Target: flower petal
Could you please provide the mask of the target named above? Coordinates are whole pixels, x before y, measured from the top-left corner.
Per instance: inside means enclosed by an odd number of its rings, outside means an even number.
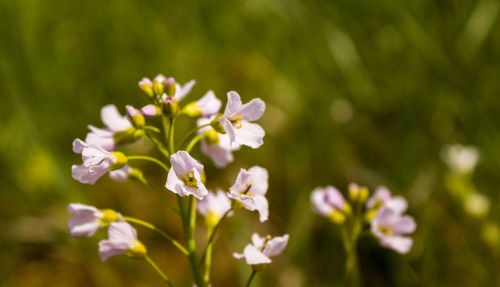
[[[257,98],[253,99],[249,102],[241,106],[237,114],[243,116],[243,119],[247,121],[255,121],[261,118],[265,110],[266,105],[265,104],[260,98]]]
[[[248,122],[243,120],[240,128],[235,128],[234,131],[235,137],[234,141],[239,144],[248,146],[254,149],[260,147],[263,143],[263,137],[265,136],[265,132],[260,125]],[[224,127],[226,131],[228,130]]]
[[[104,124],[112,131],[120,131],[132,127],[131,123],[128,120],[126,116],[121,116],[116,106],[114,105],[105,105],[101,110],[101,118]]]

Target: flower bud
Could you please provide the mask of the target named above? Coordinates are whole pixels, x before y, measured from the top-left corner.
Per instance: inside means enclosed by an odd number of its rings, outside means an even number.
[[[175,80],[173,77],[169,77],[165,82],[165,86],[166,92],[168,96],[174,97],[176,92],[176,85]]]
[[[147,254],[147,250],[145,246],[138,240],[135,241],[131,243],[131,248],[127,250],[126,254],[131,257],[139,259],[140,258],[144,258]]]
[[[177,102],[174,97],[170,96],[167,96],[163,102],[162,108],[163,107],[163,114],[170,118],[174,117],[178,114],[179,110],[179,107]]]
[[[218,143],[219,143],[219,136],[217,132],[213,129],[211,129],[203,133],[203,136],[205,140],[208,145],[214,145]]]
[[[145,119],[141,112],[132,106],[128,105],[126,105],[126,107],[127,117],[134,127],[139,128],[143,127],[145,124]]]
[[[128,161],[128,159],[124,153],[115,151],[113,151],[109,153],[111,153],[115,161],[110,167],[111,170],[116,170],[122,168]]]
[[[217,115],[210,123],[211,127],[218,132],[222,134],[225,134],[226,132],[224,128],[222,126],[219,120],[222,116],[223,115]]]
[[[355,203],[363,203],[368,199],[369,193],[368,189],[365,187],[361,187],[354,183],[351,183],[348,188],[349,196],[352,202]]]
[[[140,89],[149,97],[153,97],[154,93],[153,92],[153,84],[150,79],[146,78],[142,78],[142,79],[138,84]]]
[[[161,115],[161,109],[154,105],[152,104],[148,104],[150,105],[147,105],[142,108],[141,109],[141,114],[144,116],[149,118]]]
[[[111,209],[104,209],[99,211],[102,213],[102,218],[100,218],[100,223],[105,226],[109,225],[112,222],[114,222],[118,220],[119,218],[119,216],[117,212]]]
[[[156,95],[162,95],[164,92],[164,83],[156,80],[153,83],[153,90]]]
[[[183,108],[182,113],[183,113],[191,117],[199,117],[202,115],[202,111],[201,108],[196,105],[196,101],[195,101],[188,104]]]
[[[217,213],[210,211],[205,217],[205,221],[207,226],[210,227],[214,227],[218,223],[220,218],[217,214]]]

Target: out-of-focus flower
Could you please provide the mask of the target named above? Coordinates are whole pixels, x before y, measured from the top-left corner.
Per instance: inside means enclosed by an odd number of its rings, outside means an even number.
[[[182,85],[178,84],[180,83],[175,83],[175,98],[177,101],[181,101],[185,96],[187,96],[192,89],[196,82],[195,80],[191,80]]]
[[[443,150],[442,156],[443,160],[449,167],[453,171],[462,174],[466,174],[472,172],[476,166],[479,159],[479,153],[478,149],[473,146],[467,146],[459,144],[455,144],[447,147]]]
[[[407,201],[401,196],[396,196],[392,197],[391,192],[387,188],[382,186],[377,188],[376,192],[370,198],[366,204],[367,211],[366,212],[365,217],[369,222],[375,216],[377,212],[382,206],[386,205],[393,210],[398,213],[403,213],[407,208]]]
[[[260,217],[260,221],[263,222],[267,220],[269,212],[268,209],[268,202],[265,196],[268,188],[268,173],[266,169],[258,166],[255,166],[247,170],[241,168],[234,184],[230,187],[228,195],[229,198],[236,200],[242,203],[244,208],[251,211],[258,210]]]
[[[98,128],[92,125],[87,126],[91,132],[87,134],[85,141],[89,144],[99,146],[109,151],[115,149],[118,145],[131,142],[137,139],[141,135],[136,134],[134,135],[135,130],[126,116],[121,116],[115,105],[106,105],[101,110],[101,118],[106,127],[104,128]]]
[[[166,188],[173,192],[182,196],[192,195],[199,199],[203,199],[208,193],[208,192],[202,181],[201,177],[204,172],[204,167],[198,161],[193,158],[185,151],[180,151],[170,156],[172,166],[169,172],[166,184]]]
[[[210,117],[218,112],[221,106],[221,102],[215,95],[213,91],[208,91],[202,98],[197,101],[194,101],[188,104],[183,108],[183,112],[188,115],[192,117]]]
[[[145,246],[137,239],[137,234],[135,229],[129,224],[126,222],[123,221],[119,222],[113,222],[109,225],[108,230],[108,240],[101,240],[99,243],[99,251],[102,262],[106,260],[110,257],[122,254],[124,253],[131,257],[138,258],[144,257],[147,253]]]
[[[114,180],[120,182],[124,182],[128,180],[129,179],[130,171],[131,173],[133,169],[127,164],[122,167],[122,168],[112,171],[109,172],[109,176]]]
[[[216,118],[212,122],[212,126],[219,132],[228,134],[231,144],[235,143],[248,146],[252,148],[259,148],[263,143],[263,138],[265,133],[261,126],[251,122],[259,119],[263,114],[265,110],[265,104],[261,99],[257,98],[252,100],[248,103],[243,105],[240,97],[238,93],[232,91],[228,93],[228,101],[223,115]]]
[[[349,196],[352,202],[355,203],[359,203],[363,204],[368,198],[369,194],[369,192],[368,188],[359,185],[355,183],[351,183],[348,187]]]
[[[490,206],[490,201],[488,197],[478,192],[475,192],[470,194],[465,198],[464,207],[466,211],[467,212],[471,215],[477,217],[484,217],[489,212]]]
[[[371,231],[378,239],[381,246],[392,249],[402,254],[405,254],[409,252],[413,243],[413,238],[403,236],[414,232],[416,228],[416,224],[413,218],[409,216],[403,216],[402,213],[406,210],[407,202],[403,206],[401,201],[393,199],[388,200],[383,206],[379,208],[376,214],[371,221]]]
[[[311,194],[311,200],[312,206],[314,211],[320,215],[327,217],[335,223],[344,223],[346,215],[351,214],[351,207],[345,200],[341,193],[337,189],[332,186],[328,186],[324,188],[319,187],[314,190]]]
[[[153,87],[153,82],[148,78],[145,77],[141,79],[138,84],[139,87],[147,96],[152,97],[154,96]]]
[[[199,213],[205,217],[206,221],[209,226],[215,226],[218,222],[231,207],[231,201],[227,196],[225,192],[219,189],[217,193],[213,193],[209,192],[205,198],[198,203],[197,207]],[[231,216],[232,212],[227,215],[227,216]]]
[[[67,211],[73,215],[68,222],[68,227],[71,237],[78,237],[83,236],[90,237],[94,235],[99,228],[107,226],[112,222],[118,221],[120,215],[113,210],[109,209],[100,210],[92,206],[85,205],[77,203],[73,203],[68,205]]]
[[[82,155],[83,165],[72,165],[72,177],[82,183],[93,184],[102,176],[109,171],[118,169],[124,166],[127,162],[127,158],[122,152],[109,152],[98,146],[88,144],[76,138],[73,143],[73,150],[74,152]]]
[[[256,232],[252,236],[252,244],[248,244],[244,249],[243,253],[233,253],[233,256],[238,259],[245,258],[247,264],[250,265],[268,264],[273,261],[268,257],[272,257],[280,254],[285,248],[288,242],[289,236],[288,234],[278,237],[271,238],[271,236],[264,237],[260,237]]]
[[[240,148],[240,145],[235,143],[231,145],[229,137],[227,134],[220,134],[215,131],[212,127],[205,127],[198,132],[203,134],[201,141],[201,148],[202,152],[210,158],[213,162],[216,167],[221,168],[226,166],[234,160],[232,153]],[[198,126],[202,126],[211,122],[211,119],[205,118],[200,118],[197,122]]]

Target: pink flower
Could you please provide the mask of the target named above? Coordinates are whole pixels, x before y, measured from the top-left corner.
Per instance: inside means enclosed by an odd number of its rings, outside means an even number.
[[[413,241],[410,237],[403,236],[414,232],[416,228],[416,224],[413,218],[409,216],[402,216],[402,214],[406,208],[401,209],[401,202],[393,204],[391,204],[392,199],[391,199],[379,209],[374,217],[371,221],[371,231],[378,239],[381,245],[387,248],[393,249],[399,253],[404,254],[408,253],[412,247]]]
[[[191,80],[181,86],[179,83],[175,83],[176,88],[175,91],[175,98],[177,101],[181,101],[192,89],[196,82],[195,80]]]
[[[130,123],[126,116],[121,116],[117,109],[115,105],[106,105],[101,110],[101,118],[106,127],[104,128],[98,128],[91,125],[88,126],[91,132],[87,134],[85,141],[89,144],[99,146],[106,150],[110,151],[116,148],[117,144],[115,137],[115,133],[124,131],[132,128],[132,124]]]
[[[227,134],[220,134],[215,131],[212,127],[207,127],[200,130],[199,133],[203,133],[204,135],[201,140],[201,148],[202,152],[210,158],[216,167],[221,168],[225,167],[234,160],[232,152],[240,149],[240,145],[236,144],[231,145],[229,137]],[[200,118],[197,122],[198,126],[210,123],[212,119],[206,118]]]
[[[172,166],[169,172],[166,184],[166,188],[173,192],[182,196],[192,195],[199,199],[203,199],[208,193],[207,189],[202,182],[201,177],[204,172],[204,167],[198,161],[193,158],[185,151],[180,151],[170,156]]]
[[[101,240],[99,243],[99,251],[102,262],[106,260],[110,257],[118,255],[125,253],[132,257],[141,257],[145,256],[147,252],[145,247],[141,242],[137,240],[137,234],[135,229],[129,224],[123,221],[119,222],[114,222],[109,225],[108,232],[108,240]]]
[[[231,207],[231,201],[227,196],[225,192],[219,189],[217,193],[213,193],[209,192],[197,205],[198,212],[206,218],[208,223],[213,224],[217,224],[217,223]],[[229,213],[228,216],[232,216]]]
[[[318,214],[329,218],[336,223],[342,223],[345,219],[345,214],[349,214],[351,211],[350,205],[347,203],[341,193],[335,188],[331,186],[328,186],[324,188],[319,187],[314,190],[311,195],[311,201],[313,209]]]
[[[265,111],[265,103],[259,98],[251,100],[249,103],[243,105],[240,98],[239,94],[233,91],[228,93],[228,101],[223,116],[219,118],[220,125],[229,136],[231,144],[234,142],[238,144],[245,145],[254,148],[260,147],[263,143],[263,138],[265,134],[264,130],[258,124],[250,123],[259,119]]]
[[[401,196],[396,196],[392,197],[391,192],[385,187],[379,187],[369,200],[367,202],[365,207],[369,210],[376,210],[382,206],[386,205],[398,213],[403,213],[407,208],[407,201]]]
[[[241,168],[234,184],[230,188],[228,195],[229,198],[242,202],[244,208],[251,211],[258,210],[260,217],[260,221],[263,222],[268,219],[268,202],[265,196],[268,188],[268,173],[266,169],[258,166],[255,166],[247,170]]]
[[[264,237],[260,237],[256,232],[252,236],[252,244],[248,244],[244,249],[243,253],[233,253],[233,257],[238,259],[245,258],[247,265],[269,264],[273,261],[269,257],[275,256],[280,254],[285,248],[288,242],[289,236],[288,234],[283,235],[285,236],[271,238],[270,236]]]
[[[93,236],[100,227],[106,226],[112,222],[118,220],[119,214],[112,210],[100,210],[92,206],[75,203],[68,205],[68,212],[73,214],[73,215],[68,222],[68,227],[71,237],[77,237],[84,236],[89,237]]]

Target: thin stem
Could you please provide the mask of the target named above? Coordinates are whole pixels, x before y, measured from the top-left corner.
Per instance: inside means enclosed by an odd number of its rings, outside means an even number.
[[[124,216],[122,216],[121,219],[140,225],[156,232],[163,237],[169,241],[175,246],[183,253],[188,256],[188,252],[184,246],[183,246],[169,235],[153,225],[145,221],[136,218]]]
[[[193,237],[193,230],[190,229],[190,223],[189,214],[186,214],[186,210],[184,204],[183,198],[177,195],[179,207],[180,210],[183,226],[187,248],[189,252],[188,256],[193,273],[195,283],[198,287],[202,287],[206,286],[202,276],[200,268],[196,254],[196,245],[195,241]],[[192,204],[190,208],[192,212]]]
[[[251,274],[245,286],[248,287],[252,284],[251,283],[257,272],[255,269],[254,269]]]
[[[173,154],[174,152],[174,131],[175,119],[173,116],[170,120],[169,135],[169,142],[168,140],[169,146],[170,154]]]
[[[204,279],[207,284],[209,284],[210,280],[210,275],[212,256],[213,244],[209,244],[207,247],[206,256],[204,261],[205,263]],[[210,236],[213,230],[213,227],[209,226],[207,229],[207,238]]]
[[[192,149],[199,141],[203,136],[204,135],[200,134],[198,135],[197,135],[190,141],[185,150],[189,153]]]
[[[173,284],[171,283],[166,275],[158,266],[149,256],[145,255],[145,259],[153,268],[162,278],[166,283],[168,285],[171,287],[173,287]]]
[[[168,145],[169,140],[169,136],[170,122],[166,116],[164,115],[163,114],[162,119],[163,131],[165,139],[165,141],[167,144]]]
[[[170,168],[158,159],[152,157],[139,155],[136,155],[132,156],[127,156],[128,160],[146,160],[155,163],[160,166],[167,172],[168,172]]]
[[[142,178],[140,181],[149,188],[162,203],[175,213],[180,214],[178,210],[173,206],[172,207],[171,203],[164,199],[164,198],[146,179]]]
[[[219,221],[217,223],[212,230],[211,234],[208,240],[207,245],[201,258],[200,262],[203,264],[204,260],[207,255],[207,251],[211,245],[214,238],[214,236],[218,228],[222,222],[233,209],[234,208],[230,208],[230,209],[226,211]]]
[[[146,125],[142,127],[144,128],[142,129],[149,131],[151,131],[157,133],[161,133],[160,129],[156,128],[158,127],[147,125]]]
[[[146,134],[149,139],[153,142],[158,149],[164,156],[168,158],[170,157],[169,153],[167,149],[162,142],[158,139],[157,139],[155,135],[151,135],[150,133],[146,131]]]
[[[195,133],[203,128],[210,126],[210,122],[209,124],[205,124],[194,128],[190,131],[188,133],[184,138],[181,143],[179,150],[183,150],[183,149],[186,145],[188,143],[188,139],[195,134]]]

